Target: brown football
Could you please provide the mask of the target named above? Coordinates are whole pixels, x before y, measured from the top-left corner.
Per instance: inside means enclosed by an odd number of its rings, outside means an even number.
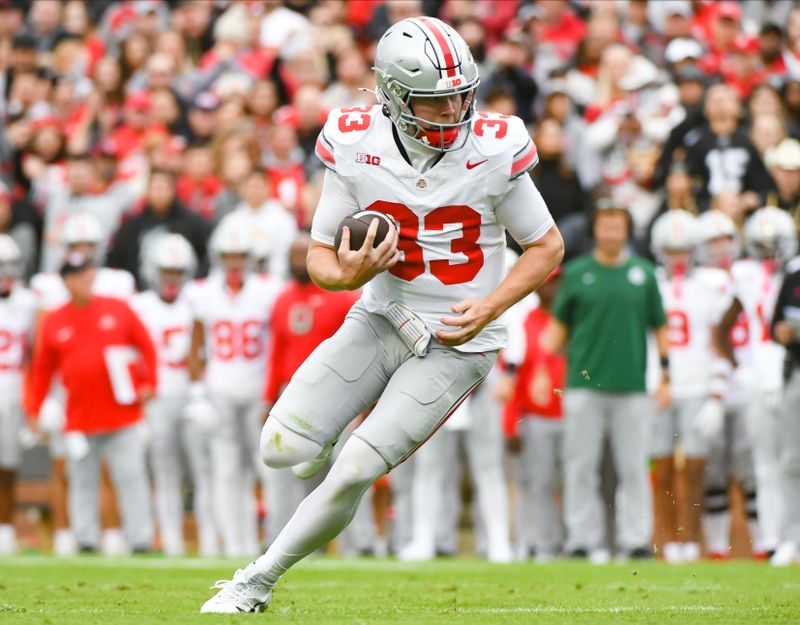
[[[377,218],[379,220],[377,232],[373,243],[373,247],[377,247],[386,237],[390,231],[389,229],[395,227],[393,221],[385,214],[376,211],[365,210],[356,213],[343,219],[339,224],[335,238],[335,247],[338,251],[341,242],[344,226],[348,227],[350,231],[350,250],[360,250],[363,245],[370,225],[373,219]]]

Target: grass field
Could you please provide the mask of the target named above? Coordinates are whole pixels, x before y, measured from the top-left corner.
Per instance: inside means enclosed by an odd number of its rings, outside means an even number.
[[[670,567],[657,562],[615,564],[598,568],[582,562],[561,562],[545,565],[528,564],[492,565],[476,560],[458,559],[422,564],[410,564],[376,560],[316,559],[303,563],[284,577],[267,614],[232,616],[198,615],[198,607],[213,593],[206,588],[218,578],[229,578],[238,561],[188,559],[175,561],[152,557],[121,559],[85,558],[67,560],[32,556],[0,560],[0,625],[122,625],[239,623],[252,620],[284,624],[491,624],[571,623],[730,624],[800,623],[800,568],[774,569],[762,564],[748,562]]]

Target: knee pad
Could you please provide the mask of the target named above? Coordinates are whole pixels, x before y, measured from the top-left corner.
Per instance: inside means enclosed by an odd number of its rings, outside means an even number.
[[[338,491],[343,492],[353,489],[365,490],[380,477],[386,473],[389,468],[384,459],[370,446],[358,437],[354,436],[347,441],[325,480]]]
[[[264,464],[273,468],[287,468],[314,459],[322,450],[322,446],[315,442],[298,434],[286,427],[273,417],[269,417],[263,427],[260,439],[260,455]]]

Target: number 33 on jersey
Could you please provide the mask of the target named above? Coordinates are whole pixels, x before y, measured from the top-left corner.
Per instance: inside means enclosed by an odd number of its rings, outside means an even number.
[[[471,123],[470,134],[464,148],[445,153],[433,167],[422,173],[413,168],[403,157],[393,135],[392,124],[377,105],[333,110],[316,142],[316,155],[328,169],[322,195],[312,226],[312,239],[332,246],[339,221],[358,210],[375,210],[389,215],[398,226],[401,261],[365,286],[364,303],[371,312],[380,312],[391,301],[400,301],[414,310],[432,330],[449,329],[440,322],[441,317],[451,315],[451,306],[464,299],[487,297],[504,276],[505,227],[523,245],[536,241],[554,225],[551,217],[529,177],[523,175],[538,163],[537,150],[519,117],[478,112]],[[502,346],[506,338],[502,324],[492,323],[474,340],[458,348],[467,351],[481,351]]]

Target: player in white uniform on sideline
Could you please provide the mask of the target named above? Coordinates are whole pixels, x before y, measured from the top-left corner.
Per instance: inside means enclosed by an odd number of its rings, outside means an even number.
[[[27,365],[35,318],[36,300],[32,292],[21,284],[22,262],[20,250],[12,238],[0,233],[0,556],[13,555],[16,550],[16,537],[14,525],[14,492],[16,472],[21,458],[21,435],[24,425],[22,405],[23,374]]]
[[[674,402],[666,411],[655,413],[651,435],[651,452],[655,463],[654,504],[666,535],[662,553],[666,562],[675,563],[698,560],[700,556],[701,522],[703,495],[703,480],[707,443],[697,425],[698,416],[709,410],[718,412],[721,418],[723,410],[719,402],[709,401],[712,372],[715,359],[711,332],[731,303],[729,279],[721,269],[695,266],[699,230],[696,218],[684,210],[670,210],[656,220],[652,229],[651,248],[659,266],[656,275],[667,319],[670,348],[670,386]],[[678,441],[685,457],[683,498],[679,508],[675,494],[678,490],[676,482],[674,454]]]
[[[61,237],[66,253],[79,252],[94,258],[98,265],[93,290],[94,294],[129,301],[135,292],[135,280],[129,272],[99,266],[104,252],[103,245],[108,238],[99,219],[88,213],[75,213],[64,222]],[[41,429],[48,432],[50,453],[53,460],[52,467],[54,534],[53,549],[57,555],[71,556],[76,550],[76,544],[67,525],[67,510],[65,450],[64,438],[61,432],[64,400],[62,386],[56,381],[43,407]],[[69,301],[70,297],[60,275],[54,272],[43,272],[32,276],[30,285],[36,296],[40,313],[57,309]],[[108,555],[121,555],[127,552],[123,530],[118,527],[104,529],[102,540],[102,551]],[[103,481],[107,483],[107,476],[104,471]],[[116,494],[119,498],[125,494]]]
[[[340,433],[355,416],[374,403],[373,411],[347,442],[323,482],[303,502],[263,557],[215,586],[220,591],[201,607],[203,613],[257,612],[267,607],[277,580],[291,566],[332,539],[348,524],[364,491],[423,444],[489,372],[506,337],[500,315],[543,281],[563,256],[563,243],[546,206],[526,172],[537,163],[537,151],[520,118],[473,112],[479,71],[460,34],[435,18],[420,17],[401,20],[390,27],[378,43],[375,58],[378,105],[332,110],[316,144],[317,155],[328,169],[314,220],[307,269],[317,284],[330,290],[364,288],[364,293],[336,334],[321,344],[301,366],[269,414],[261,438],[262,459],[271,467],[292,466],[300,475],[310,475],[327,460]],[[398,224],[377,247],[372,247],[379,221],[374,218],[360,250],[350,250],[350,230],[345,230],[338,250],[333,244],[341,219],[366,208],[387,214]],[[526,251],[503,280],[506,227]]]
[[[750,444],[745,425],[745,414],[751,393],[737,382],[740,377],[747,379],[752,362],[747,316],[742,311],[729,332],[729,339],[737,365],[736,375],[731,376],[731,365],[725,358],[717,357],[714,361],[709,391],[719,404],[717,408],[707,410],[696,423],[708,445],[703,483],[704,492],[703,527],[706,554],[713,559],[727,559],[730,547],[729,479],[733,477],[741,488],[751,539],[754,545],[760,545],[757,516],[755,480]],[[702,266],[716,268],[725,272],[732,293],[733,286],[730,270],[742,251],[736,224],[726,214],[713,209],[698,216],[698,261]]]
[[[158,355],[158,394],[145,406],[145,414],[152,438],[150,448],[156,491],[156,504],[161,542],[164,553],[169,556],[181,556],[186,552],[183,534],[182,457],[186,460],[194,488],[194,510],[198,531],[198,552],[204,556],[218,556],[219,549],[214,518],[208,434],[200,425],[189,420],[185,413],[189,388],[188,357],[192,325],[192,313],[181,293],[186,282],[194,277],[197,263],[192,247],[184,237],[178,234],[166,234],[157,240],[145,262],[144,276],[151,289],[134,296],[130,304],[151,335]]]
[[[188,284],[184,292],[194,318],[189,359],[189,372],[192,382],[189,389],[190,402],[187,408],[187,417],[201,424],[209,431],[215,508],[218,528],[222,536],[224,555],[232,557],[251,556],[259,551],[258,525],[255,498],[255,482],[262,477],[257,470],[258,454],[258,435],[263,419],[263,387],[265,382],[268,340],[268,323],[273,305],[283,285],[278,280],[251,272],[251,238],[248,228],[239,220],[225,220],[213,233],[210,243],[210,253],[215,264],[208,278]],[[205,349],[205,372],[200,358]]]
[[[746,315],[752,352],[752,367],[748,368],[749,376],[738,375],[738,382],[751,392],[746,412],[746,426],[751,445],[755,470],[760,543],[753,546],[755,551],[769,556],[776,549],[781,539],[782,504],[780,484],[778,412],[782,395],[785,348],[771,340],[770,325],[779,288],[782,282],[784,264],[797,253],[797,235],[793,221],[787,212],[775,207],[766,207],[755,211],[745,224],[744,235],[746,247],[751,257],[734,263],[731,270],[735,298],[721,323],[718,335],[721,351],[736,365],[728,334],[741,311]]]

